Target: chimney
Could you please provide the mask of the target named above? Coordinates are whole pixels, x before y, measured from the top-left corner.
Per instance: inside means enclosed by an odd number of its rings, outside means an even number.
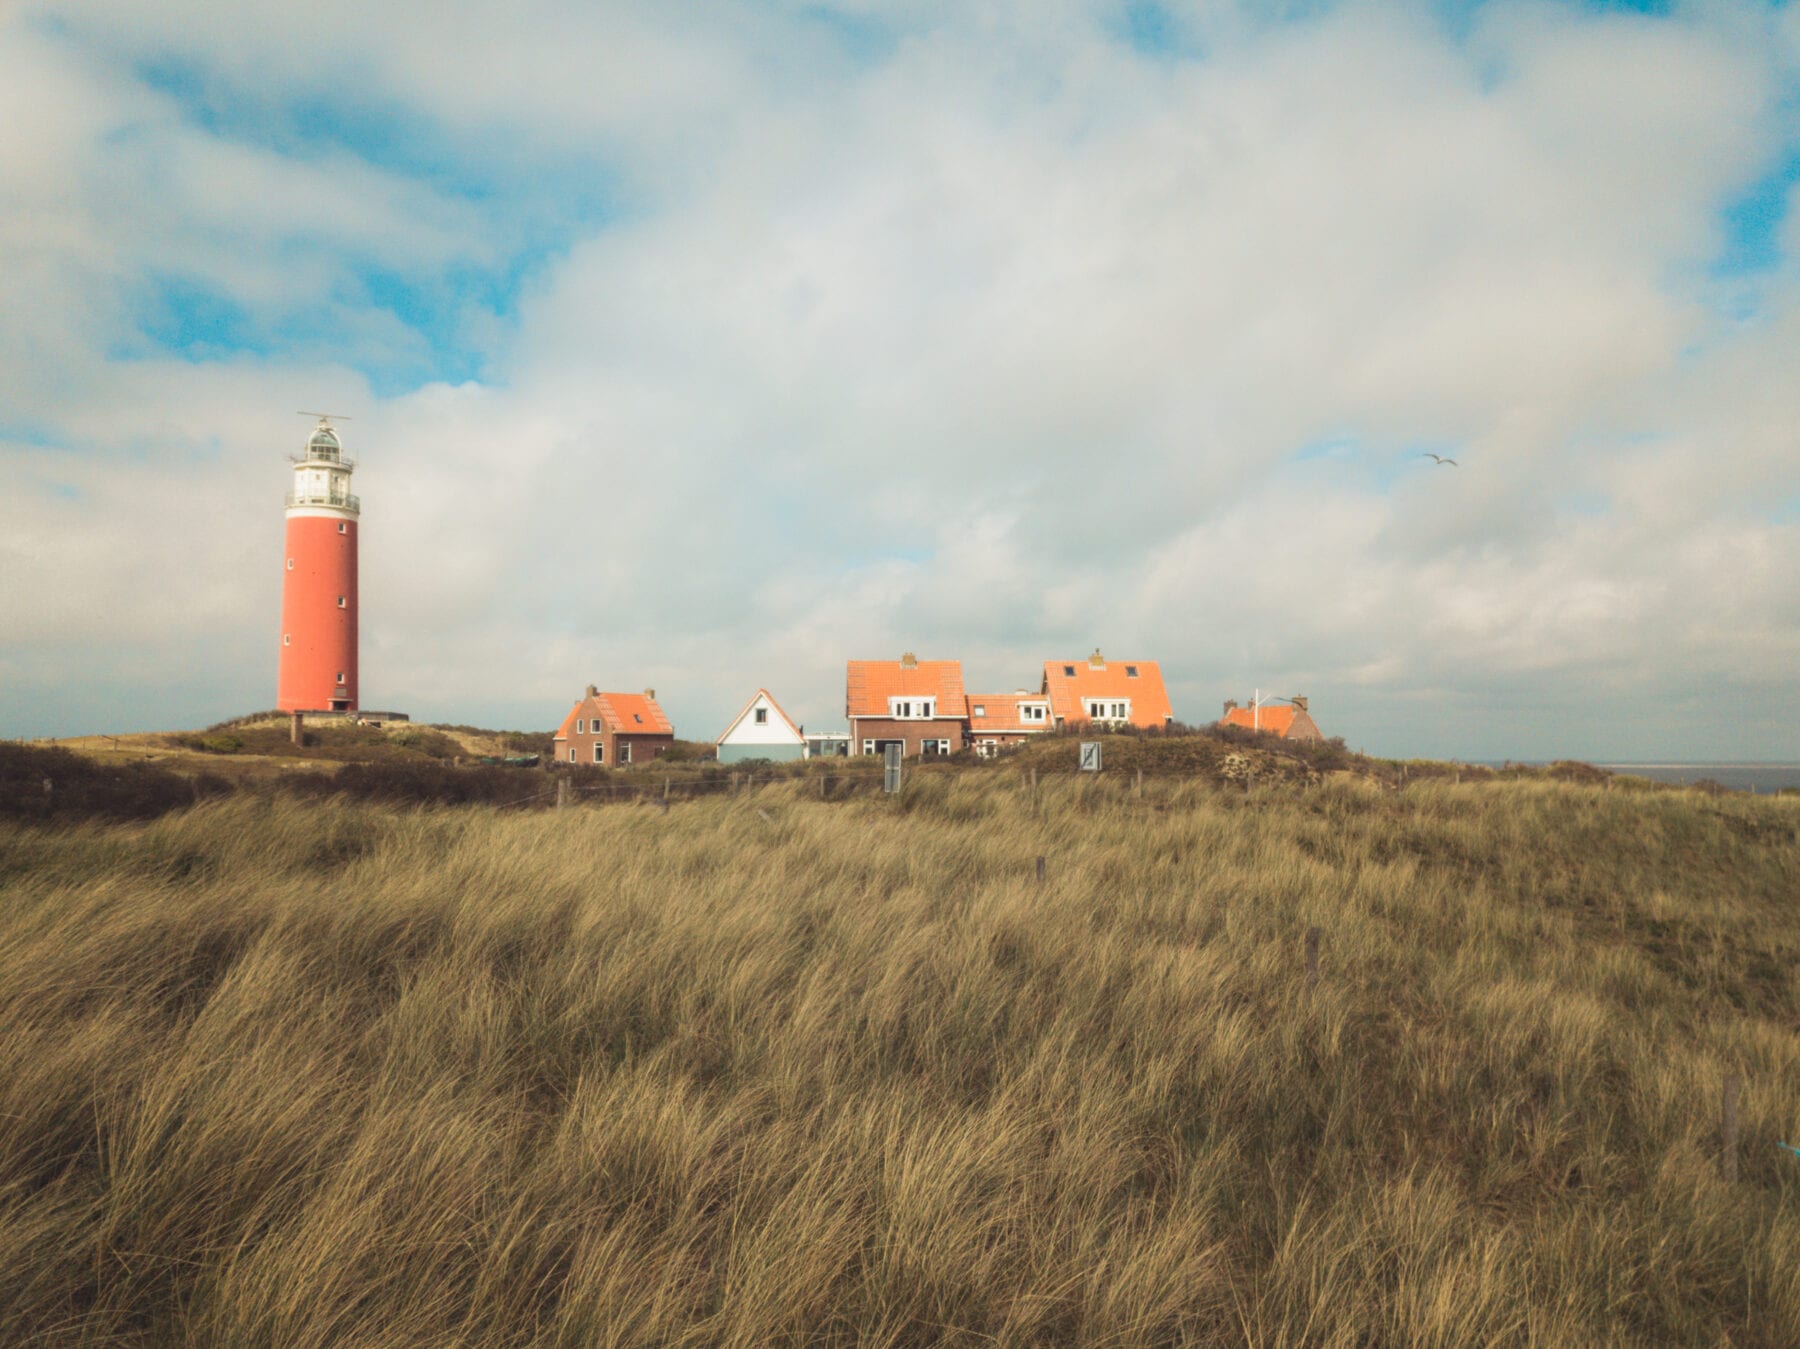
[[[1308,699],[1304,696],[1293,696],[1290,701],[1297,712],[1303,713],[1307,712],[1308,704]]]
[[[1224,715],[1228,716],[1231,711],[1239,707],[1238,701],[1229,699],[1224,702],[1223,707]]]
[[[1090,668],[1099,669],[1105,668],[1105,661],[1100,648],[1096,647],[1089,659]]]
[[[644,688],[644,698],[654,701],[655,697],[655,692],[654,688]]]
[[[916,668],[917,662],[916,655],[910,651],[903,653],[900,664],[903,669],[909,669]]]
[[[598,692],[596,685],[591,684],[586,687],[586,697],[592,698],[597,696]]]

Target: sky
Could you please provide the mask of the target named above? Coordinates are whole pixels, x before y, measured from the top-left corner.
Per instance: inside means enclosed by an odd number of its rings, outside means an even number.
[[[1800,759],[1800,5],[1046,0],[410,3],[0,2],[0,736],[188,728],[274,705],[288,464],[319,409],[339,413],[361,500],[361,702],[425,720],[547,730],[586,687],[656,689],[682,737],[711,740],[759,685],[811,729],[842,729],[847,658],[960,659],[971,691],[1035,687],[1046,659],[1159,660],[1183,722],[1216,719],[1226,698],[1304,694],[1323,730],[1371,753],[1441,758]]]

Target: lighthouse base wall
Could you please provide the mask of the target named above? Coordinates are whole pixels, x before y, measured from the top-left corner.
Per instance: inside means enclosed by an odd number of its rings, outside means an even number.
[[[312,513],[292,515],[287,519],[280,658],[276,707],[283,712],[355,712],[359,705],[357,565],[358,523],[355,519]]]

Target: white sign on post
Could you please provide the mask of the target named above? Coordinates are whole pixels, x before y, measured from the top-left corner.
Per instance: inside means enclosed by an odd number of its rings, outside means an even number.
[[[884,747],[884,789],[887,794],[892,794],[900,791],[902,783],[902,769],[904,749],[902,744],[890,743]]]
[[[1080,742],[1080,771],[1101,772],[1102,762],[1102,742]]]

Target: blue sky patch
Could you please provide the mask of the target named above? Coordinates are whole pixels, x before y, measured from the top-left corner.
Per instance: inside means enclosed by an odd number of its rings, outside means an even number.
[[[1787,212],[1789,196],[1800,181],[1800,146],[1790,149],[1781,162],[1726,204],[1721,215],[1725,235],[1722,248],[1712,268],[1715,275],[1728,276],[1771,270],[1782,262],[1781,235]]]
[[[190,278],[153,274],[145,279],[146,298],[137,310],[137,327],[142,336],[161,349],[195,361],[218,359],[242,353],[265,355],[273,350],[267,331],[262,331],[247,309],[234,300]]]

